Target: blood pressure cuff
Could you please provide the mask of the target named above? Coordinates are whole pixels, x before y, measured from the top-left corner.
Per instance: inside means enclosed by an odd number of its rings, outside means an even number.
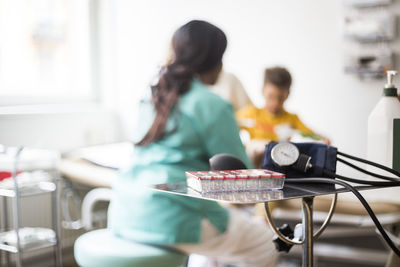
[[[279,144],[276,142],[270,142],[266,147],[263,160],[262,168],[286,174],[286,178],[294,178],[317,177],[332,177],[326,174],[325,174],[324,170],[328,171],[331,173],[336,173],[337,153],[337,148],[323,144],[317,143],[293,143],[299,150],[300,154],[304,154],[311,157],[311,163],[313,167],[309,169],[306,173],[296,170],[288,166],[281,167],[274,162],[271,157],[271,151],[276,144]]]

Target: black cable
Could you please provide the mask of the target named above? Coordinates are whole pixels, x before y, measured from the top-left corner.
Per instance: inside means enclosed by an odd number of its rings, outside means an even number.
[[[400,181],[392,182],[371,181],[369,181],[363,180],[351,178],[339,175],[336,175],[336,178],[338,178],[348,182],[363,184],[367,185],[378,186],[383,186],[381,187],[388,186],[388,187],[395,186],[400,186]]]
[[[367,202],[359,192],[352,186],[345,182],[337,180],[326,178],[299,178],[297,179],[288,179],[284,182],[289,183],[322,183],[337,184],[342,186],[346,188],[354,194],[360,201],[370,216],[374,223],[377,228],[386,242],[393,251],[400,258],[400,251],[393,242],[387,234],[382,226],[371,208]]]
[[[341,179],[349,182],[362,184],[376,186],[400,186],[400,180],[392,181],[384,181],[386,182],[380,181],[372,181],[357,179],[344,176],[325,170],[324,171],[325,174],[329,174],[330,177],[333,177]]]
[[[349,162],[338,157],[337,156],[337,161],[342,162],[342,163],[351,167],[355,169],[368,175],[373,176],[377,178],[380,178],[385,180],[394,181],[399,181],[398,179],[391,177],[385,176],[370,172],[359,167]]]
[[[399,177],[400,177],[400,172],[396,171],[397,170],[392,169],[380,164],[370,161],[360,158],[348,154],[342,153],[344,152],[337,151],[337,154],[343,156],[360,162],[365,163],[372,166],[382,169]]]

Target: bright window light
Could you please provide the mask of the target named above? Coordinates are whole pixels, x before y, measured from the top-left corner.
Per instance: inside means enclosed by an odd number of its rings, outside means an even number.
[[[82,0],[0,0],[0,105],[10,105],[24,103],[43,103],[66,102],[73,100],[88,100],[93,99],[90,68],[90,42],[89,21],[89,2]]]

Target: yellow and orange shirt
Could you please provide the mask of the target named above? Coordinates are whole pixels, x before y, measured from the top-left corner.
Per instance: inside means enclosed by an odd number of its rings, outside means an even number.
[[[290,113],[284,110],[281,114],[277,115],[272,114],[264,108],[258,108],[253,106],[249,106],[239,110],[236,114],[236,118],[238,122],[240,128],[246,130],[249,134],[251,139],[260,139],[272,141],[283,141],[278,131],[279,129],[288,128],[299,131],[306,134],[313,134],[313,131],[303,124],[299,118],[296,114]]]

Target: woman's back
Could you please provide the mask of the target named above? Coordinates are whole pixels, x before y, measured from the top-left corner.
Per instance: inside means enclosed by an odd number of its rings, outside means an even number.
[[[246,262],[254,266],[264,266],[277,260],[271,240],[272,234],[266,227],[265,221],[253,220],[231,209],[223,208],[216,202],[151,190],[148,185],[185,181],[185,171],[208,170],[208,159],[217,153],[229,153],[239,158],[250,168],[250,163],[239,137],[238,129],[231,105],[209,91],[205,85],[214,85],[222,68],[222,58],[228,42],[223,31],[208,22],[195,20],[184,24],[174,33],[171,44],[172,52],[170,60],[161,68],[157,83],[151,87],[151,93],[140,105],[140,117],[137,127],[136,145],[130,166],[121,172],[114,186],[114,196],[109,209],[109,226],[116,235],[128,240],[154,244],[170,245],[188,254],[194,253],[220,258],[224,261]]]
[[[123,170],[114,187],[116,198],[110,206],[110,227],[118,234],[133,240],[158,243],[190,243],[199,241],[199,232],[192,229],[199,229],[201,220],[204,216],[209,219],[221,233],[225,230],[228,218],[227,212],[216,203],[203,200],[186,198],[181,196],[171,195],[150,190],[146,186],[153,184],[177,182],[185,180],[185,171],[202,170],[208,170],[208,159],[217,153],[229,153],[238,157],[251,166],[240,141],[236,124],[231,106],[218,96],[212,93],[199,81],[195,79],[191,82],[190,90],[185,94],[181,96],[169,118],[165,130],[166,134],[162,139],[147,146],[136,146],[131,167]],[[149,98],[141,102],[136,140],[140,140],[146,132],[154,118],[154,108]]]

